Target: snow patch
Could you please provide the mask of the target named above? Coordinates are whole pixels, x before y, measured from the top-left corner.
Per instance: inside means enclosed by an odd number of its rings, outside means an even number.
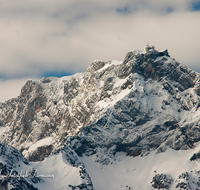
[[[128,188],[132,189],[149,190],[153,189],[150,183],[155,175],[155,173],[161,174],[162,173],[170,175],[174,180],[174,181],[171,187],[173,188],[175,180],[180,174],[184,172],[193,170],[194,171],[200,170],[200,162],[196,161],[191,161],[189,160],[193,153],[198,152],[200,147],[198,145],[195,149],[191,150],[183,150],[177,151],[169,149],[164,153],[156,154],[155,152],[151,152],[148,156],[140,157],[141,156],[135,157],[128,157],[123,154],[119,155],[119,160],[108,165],[102,165],[99,163],[95,162],[95,157],[88,157],[84,156],[82,159],[91,178],[93,182],[94,188],[95,190],[110,189],[120,190]]]
[[[113,60],[111,61],[105,65],[105,66],[95,72],[100,72],[108,68],[113,65],[116,66],[121,64],[123,62],[121,61]]]
[[[47,145],[51,145],[53,141],[53,138],[52,137],[48,137],[43,139],[42,139],[38,141],[34,144],[29,147],[28,151],[26,150],[23,151],[23,154],[26,158],[27,154],[34,152],[38,147],[39,147]]]

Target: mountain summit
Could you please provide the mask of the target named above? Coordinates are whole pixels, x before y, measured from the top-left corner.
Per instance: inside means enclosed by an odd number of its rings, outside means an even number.
[[[134,157],[148,155],[151,151],[164,152],[169,148],[176,150],[185,150],[194,148],[200,140],[200,132],[199,128],[200,118],[200,74],[184,66],[171,57],[167,50],[158,51],[152,46],[147,46],[141,50],[127,52],[124,61],[94,61],[87,69],[85,73],[80,73],[70,76],[59,78],[52,77],[48,78],[43,78],[38,81],[29,80],[23,87],[20,95],[16,98],[0,103],[0,136],[1,142],[19,149],[29,161],[42,161],[48,156],[59,152],[64,149],[71,150],[77,157],[93,156],[95,160],[103,165],[107,165],[116,161],[120,153]]]

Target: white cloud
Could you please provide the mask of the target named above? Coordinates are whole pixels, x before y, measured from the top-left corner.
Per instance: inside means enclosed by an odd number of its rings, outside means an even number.
[[[25,79],[19,79],[9,80],[5,80],[7,81],[0,80],[0,87],[1,91],[0,96],[0,102],[6,101],[7,100],[11,98],[14,98],[20,95],[21,89],[22,86],[26,83],[27,79],[28,78],[23,78]]]
[[[37,0],[33,1],[18,0],[18,1],[7,0],[0,3],[0,49],[1,53],[0,62],[0,77],[12,78],[17,77],[35,77],[42,76],[42,73],[50,71],[80,72],[85,70],[93,60],[99,59],[104,60],[117,59],[122,61],[129,49],[140,49],[148,43],[155,45],[157,49],[168,48],[169,52],[175,59],[192,68],[198,68],[200,60],[199,48],[200,40],[199,36],[200,30],[199,22],[200,18],[200,12],[190,12],[190,5],[193,0],[167,0],[163,1],[157,0],[109,0],[111,1],[103,0],[85,0],[81,1],[75,0],[45,0],[41,1]],[[0,89],[6,87],[0,86]]]

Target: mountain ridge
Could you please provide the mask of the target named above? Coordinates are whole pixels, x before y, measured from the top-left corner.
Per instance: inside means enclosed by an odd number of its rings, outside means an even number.
[[[28,80],[22,88],[19,96],[4,102],[0,103],[0,136],[1,142],[0,159],[4,161],[2,167],[9,168],[9,162],[5,162],[3,150],[9,150],[10,156],[6,154],[8,159],[17,157],[17,159],[10,159],[13,165],[18,165],[18,160],[22,161],[29,168],[36,167],[41,172],[55,172],[55,180],[38,181],[34,185],[30,180],[21,182],[26,185],[32,184],[34,189],[88,189],[92,190],[111,189],[160,189],[198,189],[200,185],[199,177],[200,173],[199,161],[200,123],[200,74],[184,66],[171,57],[167,50],[158,51],[152,46],[146,46],[142,49],[128,52],[123,61],[93,61],[85,72],[60,78],[53,77],[43,78],[38,81]],[[8,183],[13,184],[13,179],[9,179]],[[181,162],[181,169],[176,165]],[[113,178],[112,172],[116,172]],[[169,165],[172,164],[174,168]]]
[[[118,151],[125,151],[129,155],[140,155],[153,148],[159,148],[158,151],[164,151],[166,146],[176,149],[192,148],[194,143],[199,141],[199,131],[197,126],[190,130],[191,126],[181,127],[180,132],[178,129],[182,124],[181,117],[184,117],[186,113],[198,111],[199,105],[200,85],[200,75],[194,71],[182,65],[170,57],[167,50],[158,51],[152,46],[147,46],[141,50],[128,52],[123,62],[117,61],[94,61],[88,68],[84,74],[81,73],[66,77],[58,78],[52,77],[48,78],[44,78],[38,81],[29,80],[22,88],[20,96],[14,99],[9,100],[0,104],[0,112],[1,136],[2,142],[20,149],[27,158],[32,161],[42,160],[65,143],[67,143],[80,155],[84,154],[88,151],[95,153],[99,142],[108,142],[104,138],[106,130],[102,130],[102,126],[111,125],[108,129],[112,131],[112,125],[115,125],[114,131],[117,138],[122,140],[114,149],[115,140],[108,145],[109,149],[112,147],[113,154]],[[146,131],[144,136],[150,133],[163,133],[167,131],[164,139],[167,140],[166,134],[170,135],[172,131],[180,141],[176,143],[172,140],[167,142],[157,139],[155,144],[147,139],[154,137],[150,135],[146,140],[148,142],[137,147],[137,145],[144,137],[140,135]],[[85,139],[88,128],[95,130],[97,134],[99,129],[102,139],[89,141]],[[156,120],[153,115],[163,118],[163,122]],[[90,140],[96,138],[95,132],[93,131]],[[157,107],[156,97],[160,101]],[[136,140],[130,142],[129,137]],[[140,125],[144,127],[142,133]],[[153,124],[145,126],[148,122]],[[154,102],[156,106],[153,105],[149,102]],[[194,129],[196,134],[193,138]],[[111,134],[106,137],[112,137]],[[133,150],[135,145],[137,149]]]

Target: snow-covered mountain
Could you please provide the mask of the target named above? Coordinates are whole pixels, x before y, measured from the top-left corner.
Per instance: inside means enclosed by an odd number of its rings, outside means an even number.
[[[128,52],[123,62],[117,61],[94,61],[88,68],[86,72],[60,78],[51,77],[42,79],[38,81],[29,80],[23,87],[20,95],[16,98],[0,103],[0,136],[1,142],[19,149],[32,165],[42,171],[55,172],[57,177],[51,187],[55,189],[126,189],[150,189],[154,188],[177,189],[191,189],[200,188],[199,174],[200,166],[198,160],[199,156],[198,151],[200,136],[200,74],[179,63],[174,59],[170,57],[167,50],[158,51],[149,45],[141,50]],[[58,172],[66,167],[63,175]],[[185,165],[176,166],[182,160]],[[40,182],[36,187],[44,189]],[[68,169],[72,171],[70,176]]]

